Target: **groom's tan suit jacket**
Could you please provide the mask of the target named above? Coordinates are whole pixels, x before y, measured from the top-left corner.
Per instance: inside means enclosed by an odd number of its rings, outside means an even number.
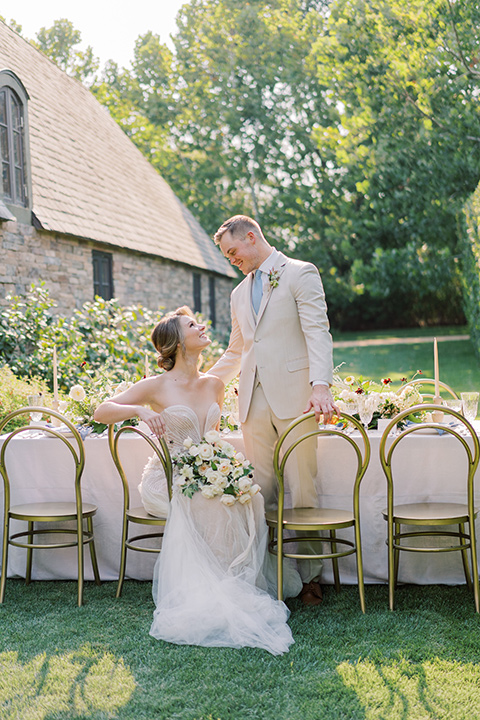
[[[257,318],[252,308],[251,297],[253,274],[249,274],[234,290],[231,297],[232,330],[229,345],[224,354],[209,372],[221,378],[226,384],[239,374],[239,416],[242,423],[246,421],[256,380],[260,381],[267,401],[274,414],[280,419],[295,418],[303,412],[311,392],[311,383],[316,380],[332,384],[332,339],[330,333],[324,292],[320,276],[314,265],[287,257],[279,252],[271,269],[278,274],[278,286],[269,285],[265,288]]]

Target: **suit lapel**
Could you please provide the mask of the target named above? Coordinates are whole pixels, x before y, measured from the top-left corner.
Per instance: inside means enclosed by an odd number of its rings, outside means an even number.
[[[275,289],[270,283],[263,294],[263,295],[259,310],[257,317],[256,324],[258,325],[261,319],[273,293]],[[271,270],[278,273],[279,281],[280,283],[281,276],[285,268],[287,260],[287,257],[280,253],[279,254],[276,261],[272,267]],[[253,315],[253,309],[252,312]]]
[[[254,329],[256,324],[256,322],[251,299],[252,295],[253,273],[250,273],[240,284],[237,288],[238,298],[237,303],[237,316],[240,315],[246,319],[250,326]]]

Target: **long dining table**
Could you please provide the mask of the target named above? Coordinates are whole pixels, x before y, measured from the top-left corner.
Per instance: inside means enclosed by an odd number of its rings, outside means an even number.
[[[412,434],[400,443],[394,465],[397,502],[413,502],[438,501],[461,502],[465,495],[466,479],[466,455],[459,441],[447,434],[440,434],[434,431]],[[30,437],[19,436],[13,439],[7,448],[6,461],[12,481],[11,503],[72,500],[73,494],[73,461],[62,440],[32,432]],[[83,501],[99,506],[93,522],[101,578],[106,581],[118,579],[121,539],[123,497],[120,479],[110,454],[107,438],[89,435],[84,442],[86,460],[82,481]],[[386,482],[379,459],[380,432],[370,430],[371,460],[361,486],[361,527],[365,581],[369,583],[385,583],[387,579],[386,523],[381,513],[386,506]],[[332,436],[323,436],[318,438],[316,487],[320,506],[352,509],[352,485],[355,469],[355,454],[343,438]],[[403,552],[400,565],[399,582],[429,584],[457,584],[465,582],[460,553],[420,554]],[[74,579],[76,575],[75,548],[53,550],[38,550],[34,552],[32,579]],[[139,435],[123,434],[120,452],[130,487],[132,506],[141,504],[138,489],[144,467],[152,450]],[[129,551],[127,563],[127,577],[140,580],[151,580],[157,554]],[[26,550],[10,546],[7,576],[25,577]],[[353,584],[357,582],[355,557],[349,556],[340,560],[341,582]],[[237,449],[243,450],[242,433],[231,433],[225,436]],[[325,561],[322,577],[324,583],[333,583],[331,563]],[[90,561],[86,554],[85,575],[87,580],[93,579]],[[3,516],[4,488],[0,485],[0,510]],[[17,520],[11,530],[25,529]],[[479,473],[477,496],[480,505],[480,477]],[[345,530],[345,538],[350,536],[351,530]]]

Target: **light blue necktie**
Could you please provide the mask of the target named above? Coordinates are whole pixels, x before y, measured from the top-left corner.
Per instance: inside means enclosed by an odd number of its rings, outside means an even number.
[[[255,314],[257,314],[260,306],[263,293],[263,288],[262,271],[257,269],[255,273],[252,290],[252,303]]]

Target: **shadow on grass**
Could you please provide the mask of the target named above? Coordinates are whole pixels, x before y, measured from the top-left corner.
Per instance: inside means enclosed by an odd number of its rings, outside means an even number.
[[[465,587],[411,586],[399,587],[396,612],[389,612],[386,586],[366,586],[367,614],[361,614],[356,587],[344,587],[339,595],[327,586],[323,605],[308,609],[295,599],[288,602],[292,611],[290,623],[296,641],[288,654],[276,658],[259,649],[199,648],[158,642],[148,635],[153,609],[150,583],[127,582],[121,599],[115,599],[115,583],[105,583],[100,589],[88,582],[82,609],[75,606],[75,582],[37,582],[26,588],[22,581],[8,580],[5,604],[0,609],[0,713],[2,719],[54,720],[107,718],[161,720],[339,720],[345,718],[375,720],[419,720],[423,718],[480,718],[479,625],[472,599]]]

